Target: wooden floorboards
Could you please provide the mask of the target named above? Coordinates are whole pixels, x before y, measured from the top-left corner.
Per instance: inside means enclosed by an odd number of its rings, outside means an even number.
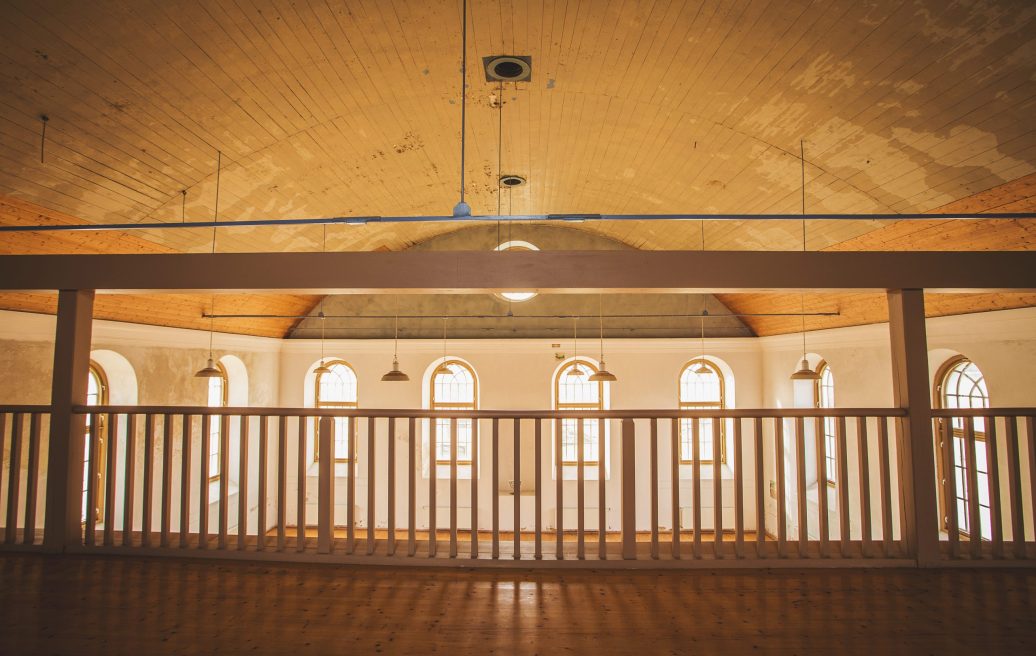
[[[659,654],[946,653],[999,654],[1036,653],[1036,570],[1006,569],[655,572],[585,571],[488,571],[237,563],[120,557],[1,554],[0,565],[0,654],[119,654],[260,653],[271,654]]]

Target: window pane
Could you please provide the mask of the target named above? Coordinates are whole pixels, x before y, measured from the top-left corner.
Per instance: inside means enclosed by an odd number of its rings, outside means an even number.
[[[343,363],[337,362],[329,365],[330,373],[324,374],[318,374],[318,402],[346,402],[355,403],[357,399],[357,381],[356,376],[352,369]]]

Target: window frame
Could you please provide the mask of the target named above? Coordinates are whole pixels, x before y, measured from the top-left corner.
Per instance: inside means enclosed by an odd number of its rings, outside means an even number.
[[[358,408],[359,386],[359,379],[354,368],[346,360],[339,358],[328,360],[321,360],[324,367],[330,368],[337,365],[343,366],[351,371],[356,382],[356,401],[322,401],[320,397],[320,387],[321,377],[328,374],[316,373],[314,377],[314,407],[318,409],[324,408],[333,409],[350,409],[354,410]],[[319,419],[315,419],[313,433],[313,463],[319,462],[319,437],[318,433]],[[345,421],[347,446],[353,439],[353,430],[355,423],[354,417],[344,417]],[[352,461],[348,456],[350,449],[347,447],[345,456],[340,457],[337,453],[332,461],[336,463],[348,463]]]
[[[946,499],[945,484],[946,476],[956,476],[956,462],[949,463],[949,471],[945,460],[943,439],[946,432],[946,422],[950,422],[950,440],[966,440],[964,429],[953,425],[952,418],[940,417],[938,421],[938,439],[937,458],[940,482],[938,486],[942,528],[947,531],[949,527],[948,517],[951,510],[956,513],[956,503],[959,498],[968,509],[968,489],[961,489],[955,485],[955,491],[962,496],[951,500]],[[946,385],[949,377],[956,369],[974,365],[981,377],[980,381],[984,392],[985,409],[990,407],[990,400],[985,375],[971,359],[959,353],[945,361],[936,372],[933,388],[933,406],[942,409],[950,409],[946,403]],[[970,513],[965,511],[962,516],[958,516],[958,533],[963,536],[970,537]],[[977,430],[973,431],[977,451],[978,444],[986,442],[986,430]],[[969,478],[967,466],[962,464],[962,482],[966,487]],[[975,470],[976,481],[983,475],[989,478],[988,463],[986,473]],[[979,506],[980,522],[983,508],[991,513],[991,507],[982,505],[979,496]],[[951,446],[951,454],[956,454],[956,444]],[[981,540],[988,541],[991,536],[983,535]]]
[[[676,383],[677,387],[677,406],[679,410],[721,410],[726,408],[726,380],[718,365],[704,357],[697,357],[687,362],[680,368]],[[718,403],[709,401],[684,401],[682,395],[682,382],[684,373],[697,364],[703,364],[715,373],[719,382],[720,399]],[[720,459],[719,464],[723,465],[727,464],[726,433],[726,420],[720,420],[719,442]],[[682,446],[684,434],[684,422],[682,418],[679,422],[679,438],[681,446],[679,450],[679,465],[690,465],[694,463],[693,457],[685,459]],[[716,444],[713,444],[713,459],[700,459],[699,464],[706,465],[715,465]],[[699,430],[699,441],[702,435]]]
[[[814,383],[814,406],[819,409],[835,408],[835,383],[832,369],[825,360],[821,360],[815,370],[818,376]],[[829,470],[825,472],[826,482],[829,487],[836,487],[838,470],[836,452],[837,446],[837,434],[835,426],[835,417],[823,417],[821,427],[825,441],[825,467],[829,465]],[[831,400],[829,405],[824,404],[824,374],[830,375],[831,379],[830,390]]]
[[[107,481],[107,430],[106,432],[107,417],[96,414],[98,435],[98,453],[89,455],[97,461],[97,475],[94,513],[96,522],[101,522],[104,516],[106,498],[105,489]],[[89,362],[88,375],[97,381],[98,392],[96,405],[105,406],[109,401],[109,384],[107,374],[99,363],[91,359]],[[88,419],[84,435],[84,454],[89,452],[93,430],[92,421]],[[89,472],[89,459],[84,460],[84,471]],[[86,495],[85,486],[82,494]],[[82,523],[86,523],[85,516]]]
[[[592,381],[597,383],[598,399],[596,406],[586,403],[561,403],[560,398],[560,385],[562,376],[578,364],[590,370],[590,375],[597,373],[600,369],[587,359],[573,358],[558,369],[554,376],[554,411],[573,411],[584,410],[599,411],[605,409],[605,381]],[[599,467],[603,450],[603,441],[606,435],[607,425],[603,434],[599,423],[597,439],[597,459],[590,460],[586,459],[586,451],[585,436],[580,434],[577,438],[577,447],[582,444],[583,460],[583,466]],[[578,466],[578,456],[576,460],[566,460],[562,457],[561,466]],[[561,419],[561,433],[557,437],[558,441],[564,438],[564,425],[565,419]],[[584,419],[584,433],[586,429],[586,423]],[[578,433],[578,419],[576,419],[577,424],[576,430]],[[564,453],[563,444],[560,452]]]
[[[457,358],[446,358],[437,362],[429,379],[429,410],[458,411],[470,410],[477,411],[479,402],[479,387],[478,378],[473,367],[467,363]],[[445,401],[441,402],[436,400],[436,380],[442,367],[452,365],[458,365],[467,371],[472,380],[472,402],[455,402]],[[430,445],[435,465],[450,465],[453,461],[449,458],[439,458],[439,442],[443,436],[436,428],[435,435],[435,443]],[[478,439],[478,423],[477,419],[471,419],[471,437],[472,443]],[[460,465],[471,465],[473,460],[458,458],[456,462]],[[438,418],[431,418],[429,422],[438,422]],[[458,419],[458,435],[459,433],[459,422],[464,420]],[[473,449],[469,448],[467,452],[471,453]],[[430,423],[429,428],[434,424]]]

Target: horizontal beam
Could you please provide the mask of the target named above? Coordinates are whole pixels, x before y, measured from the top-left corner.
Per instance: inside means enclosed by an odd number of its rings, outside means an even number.
[[[366,216],[282,219],[251,219],[218,221],[164,222],[99,224],[93,223],[61,225],[22,225],[0,226],[0,232],[71,232],[96,231],[173,230],[215,228],[278,227],[302,227],[316,225],[351,225],[358,226],[380,223],[437,223],[468,224],[475,222],[541,221],[548,222],[629,221],[797,221],[807,220],[863,221],[886,220],[898,221],[921,220],[933,221],[956,220],[1036,220],[1036,213],[1024,212],[1020,213],[898,214],[890,213],[860,214],[815,213],[811,214],[710,214],[694,213],[672,214],[610,214],[588,213],[560,214],[482,215],[459,217],[447,215],[395,216]]]
[[[663,293],[803,291],[872,291],[920,287],[935,292],[1036,290],[1036,252],[846,252],[630,251],[425,251],[386,252],[73,255],[0,255],[0,291],[42,291],[66,289],[92,289],[105,293],[179,292],[402,293],[477,293],[515,291],[570,293],[618,292]]]

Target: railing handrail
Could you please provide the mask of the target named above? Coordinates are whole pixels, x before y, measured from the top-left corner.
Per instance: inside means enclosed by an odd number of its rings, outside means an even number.
[[[605,419],[696,418],[739,418],[804,417],[809,418],[832,417],[904,417],[908,411],[898,408],[824,408],[739,409],[697,410],[659,409],[609,410],[450,410],[361,408],[351,409],[332,408],[280,407],[141,406],[137,405],[98,405],[94,406],[77,406],[72,411],[77,414],[146,414],[276,416],[409,418],[510,419],[557,419],[576,418]]]
[[[51,405],[31,404],[16,404],[14,405],[0,405],[0,413],[49,413],[53,410]]]
[[[992,408],[938,408],[932,410],[932,416],[940,418],[965,417],[1036,417],[1036,408],[1015,407],[1003,408]]]

